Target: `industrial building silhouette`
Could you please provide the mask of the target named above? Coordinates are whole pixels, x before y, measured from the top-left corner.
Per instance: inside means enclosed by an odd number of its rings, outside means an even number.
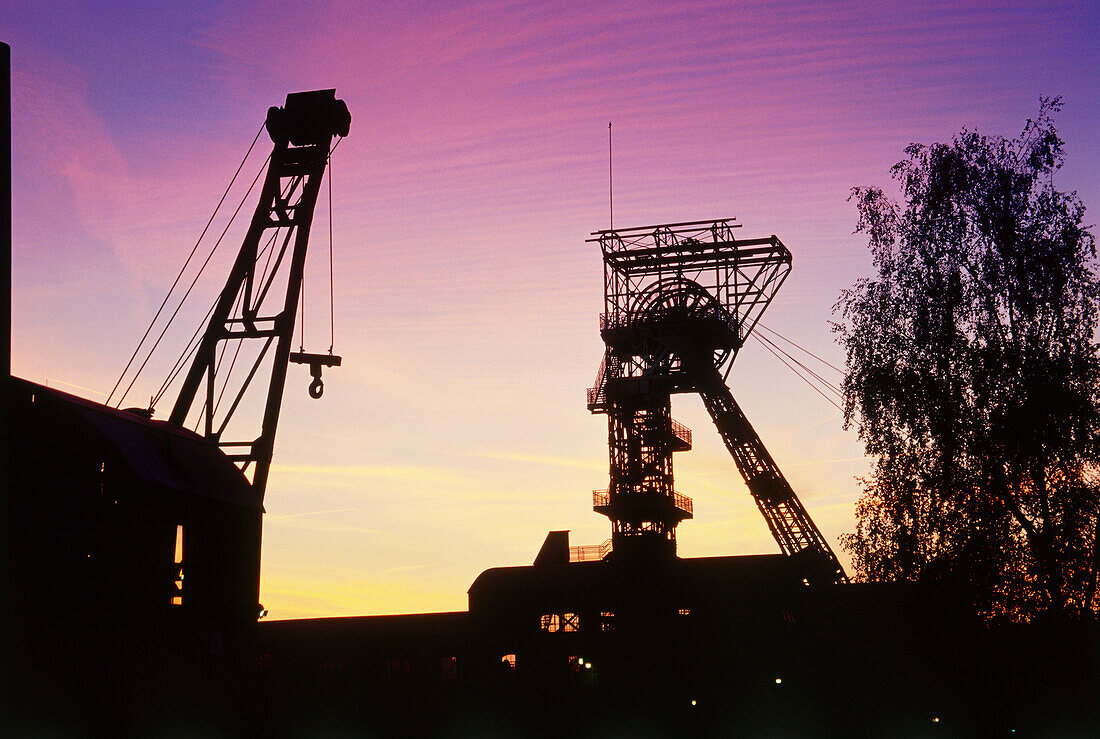
[[[969,616],[963,600],[946,585],[849,583],[836,558],[725,387],[724,374],[790,267],[790,253],[776,237],[736,240],[731,219],[595,232],[605,258],[604,358],[588,409],[608,415],[610,485],[594,494],[594,508],[613,522],[610,546],[571,548],[567,531],[550,531],[530,566],[489,568],[470,585],[467,612],[271,621],[257,620],[263,495],[287,363],[311,364],[315,379],[339,357],[289,352],[310,218],[333,138],[348,134],[347,110],[330,90],[293,94],[267,117],[275,152],[251,228],[169,421],[154,420],[146,409],[116,409],[11,376],[5,394],[7,472],[4,499],[9,714],[20,727],[139,734],[175,727],[216,727],[228,733],[298,735],[337,731],[402,735],[487,734],[885,736],[906,732],[1009,735],[1013,729],[1039,730],[1053,718],[1075,728],[1094,720],[1094,643],[1086,626],[1069,642],[1086,648],[1051,653],[1051,631],[988,630]],[[781,554],[680,559],[675,552],[675,527],[693,511],[673,486],[672,453],[690,448],[690,436],[669,414],[669,396],[679,392],[699,392],[781,549]],[[214,397],[217,347],[227,341],[256,342],[269,364],[265,422],[253,442],[226,442]],[[269,294],[256,267],[268,229],[283,235],[287,281]],[[202,433],[188,431],[183,420],[198,419]]]

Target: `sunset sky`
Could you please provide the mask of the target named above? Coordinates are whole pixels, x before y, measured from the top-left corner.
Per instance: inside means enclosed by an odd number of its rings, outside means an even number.
[[[615,224],[622,226],[736,216],[746,237],[777,234],[794,254],[793,271],[762,321],[838,366],[844,361],[828,327],[838,294],[872,268],[848,193],[853,185],[890,185],[889,169],[910,142],[944,141],[963,127],[1012,137],[1046,96],[1063,96],[1059,125],[1068,159],[1054,184],[1079,193],[1094,224],[1100,208],[1100,16],[1096,2],[747,2],[697,3],[349,2],[6,3],[0,10],[0,39],[11,45],[13,73],[13,374],[103,402],[270,107],[291,91],[334,87],[353,113],[350,135],[334,154],[335,348],[344,365],[325,373],[325,397],[311,401],[306,368],[291,366],[266,502],[261,598],[273,618],[465,609],[467,586],[486,567],[531,563],[548,529],[572,529],[572,544],[596,544],[610,536],[608,521],[591,511],[591,490],[607,487],[606,418],[588,415],[583,399],[603,355],[596,319],[603,303],[600,255],[587,233],[608,226],[607,122],[614,122]],[[752,341],[733,365],[731,389],[803,502],[845,563],[836,538],[853,528],[857,478],[867,467],[855,432],[843,430],[840,414]],[[778,551],[697,397],[675,397],[673,415],[694,429],[695,450],[676,456],[677,489],[695,500],[695,518],[678,528],[682,557]],[[319,207],[306,284],[306,349],[328,348],[327,214]],[[224,247],[197,288],[202,313],[220,287],[237,243]],[[128,403],[141,404],[155,391],[186,335],[138,383]]]

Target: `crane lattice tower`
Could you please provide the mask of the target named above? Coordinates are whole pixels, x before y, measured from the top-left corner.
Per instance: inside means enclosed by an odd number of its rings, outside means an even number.
[[[288,94],[284,107],[270,107],[265,125],[273,143],[260,196],[243,243],[226,282],[213,308],[168,421],[177,426],[190,425],[197,416],[196,428],[208,440],[218,445],[250,478],[262,501],[270,468],[288,363],[309,364],[313,378],[309,391],[317,399],[323,391],[322,367],[340,366],[340,356],[291,351],[312,221],[323,176],[328,166],[333,139],[348,135],[351,118],[345,103],[330,89]],[[241,433],[240,426],[230,425],[265,361],[268,368],[268,387],[262,410],[262,426],[242,438],[225,438],[228,433]],[[246,377],[227,393],[240,348],[247,343],[254,349],[240,365],[252,364]],[[236,345],[227,371],[221,363],[230,344]]]

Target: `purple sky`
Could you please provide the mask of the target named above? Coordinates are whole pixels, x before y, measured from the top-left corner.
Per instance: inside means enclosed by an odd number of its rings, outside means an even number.
[[[309,401],[305,369],[292,367],[266,506],[262,599],[274,617],[464,609],[466,586],[486,567],[530,562],[548,528],[571,528],[574,543],[598,543],[610,535],[606,519],[591,512],[590,489],[606,487],[605,419],[587,415],[583,398],[602,356],[596,323],[602,288],[599,254],[585,236],[607,225],[607,120],[615,121],[615,221],[620,226],[736,215],[744,236],[778,234],[794,253],[794,270],[763,322],[838,365],[843,361],[827,327],[838,292],[871,268],[847,193],[855,184],[889,184],[888,170],[911,141],[943,141],[964,126],[1014,136],[1045,94],[1064,96],[1059,122],[1068,158],[1056,184],[1100,208],[1098,10],[1089,2],[967,3],[657,3],[585,4],[491,3],[53,3],[12,3],[0,10],[0,38],[12,45],[14,170],[13,372],[103,401],[270,106],[295,90],[334,86],[353,112],[352,133],[333,158],[337,349],[345,366],[326,374],[326,397]],[[850,529],[864,461],[855,433],[842,431],[839,414],[754,343],[740,355],[731,377],[734,393],[829,540]],[[695,429],[695,450],[677,457],[678,489],[695,499],[696,518],[680,527],[680,553],[687,556],[777,551],[698,400],[677,397],[673,413]],[[315,246],[307,280],[307,349],[327,349],[327,265]],[[220,287],[233,249],[227,249],[212,278],[198,284],[205,305]],[[139,403],[156,389],[167,363],[134,387]],[[319,214],[315,234],[327,233],[327,217]]]

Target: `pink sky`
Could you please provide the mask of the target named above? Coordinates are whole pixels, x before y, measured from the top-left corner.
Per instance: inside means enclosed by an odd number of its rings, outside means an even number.
[[[602,291],[599,253],[584,238],[607,223],[606,121],[614,120],[617,225],[737,216],[744,236],[778,234],[794,253],[794,269],[763,321],[834,363],[843,362],[827,326],[839,292],[871,268],[847,193],[854,184],[889,184],[888,171],[910,141],[942,141],[964,126],[1014,136],[1043,95],[1062,95],[1067,164],[1057,183],[1098,208],[1098,19],[1095,3],[878,3],[461,3],[87,3],[18,4],[0,9],[0,37],[12,45],[14,186],[13,373],[100,401],[105,398],[264,116],[289,91],[334,86],[353,112],[352,132],[335,156],[336,348],[345,365],[327,375],[324,399],[308,399],[306,370],[292,367],[266,504],[262,597],[273,618],[462,609],[469,583],[485,567],[530,563],[548,528],[571,528],[575,544],[607,539],[607,520],[591,512],[590,490],[606,486],[605,418],[588,416],[583,399],[602,355],[596,322]],[[854,433],[842,431],[839,414],[753,343],[733,367],[732,389],[829,541],[851,528],[863,453]],[[680,553],[689,556],[778,551],[697,400],[677,397],[673,413],[695,430],[696,450],[677,457],[678,489],[695,499],[696,518],[680,527]],[[325,253],[316,241],[307,284],[307,349],[327,349]],[[162,374],[154,370],[136,398],[151,395]],[[206,304],[225,275],[199,285]]]

